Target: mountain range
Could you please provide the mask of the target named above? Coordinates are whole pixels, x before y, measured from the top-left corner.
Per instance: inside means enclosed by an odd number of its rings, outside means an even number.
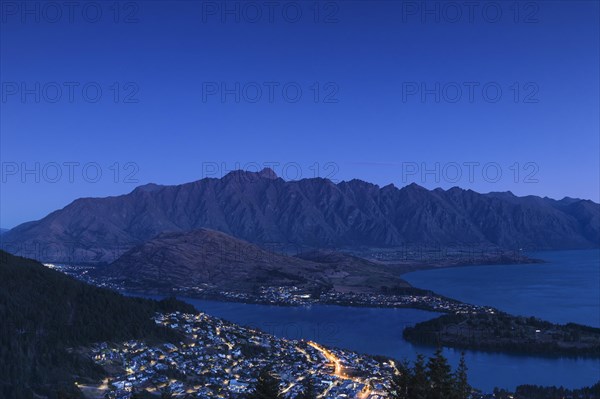
[[[558,200],[533,196],[518,197],[509,192],[496,192],[485,194],[459,188],[428,190],[413,183],[400,189],[391,184],[383,187],[359,180],[343,181],[337,184],[319,177],[288,182],[276,176],[272,170],[266,169],[260,172],[234,171],[221,178],[206,178],[186,184],[166,186],[151,184],[138,187],[128,194],[104,198],[81,198],[39,220],[21,224],[2,235],[2,247],[13,253],[53,262],[110,263],[132,248],[167,232],[183,232],[207,228],[265,247],[273,245],[301,248],[297,252],[321,248],[378,248],[399,247],[407,244],[438,245],[473,244],[485,247],[543,249],[566,249],[600,247],[600,205],[589,200],[566,198]]]

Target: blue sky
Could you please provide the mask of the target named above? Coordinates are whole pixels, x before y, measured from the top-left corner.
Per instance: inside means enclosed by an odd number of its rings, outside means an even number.
[[[271,9],[264,2],[162,1],[118,2],[76,2],[73,9],[50,7],[43,2],[1,2],[0,14],[0,74],[2,85],[0,117],[2,170],[0,225],[5,227],[40,218],[79,197],[120,195],[143,183],[176,184],[224,174],[235,168],[254,170],[269,165],[285,179],[319,176],[342,180],[357,178],[380,184],[402,186],[414,182],[429,188],[458,186],[482,192],[509,190],[518,195],[569,196],[599,200],[599,4],[592,1],[518,2],[482,2],[470,9],[459,2],[422,2],[275,2]]]

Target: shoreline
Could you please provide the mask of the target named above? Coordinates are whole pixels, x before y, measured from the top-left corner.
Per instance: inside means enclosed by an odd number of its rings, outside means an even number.
[[[463,262],[447,264],[426,264],[421,266],[415,265],[406,265],[412,269],[410,270],[400,271],[400,277],[415,272],[459,268],[471,268],[490,266],[505,266],[510,267],[528,265],[541,265],[549,263],[546,260],[537,258],[527,258],[529,261],[518,261],[506,263],[507,262],[489,262],[485,263],[477,262]]]
[[[587,355],[587,352],[570,353],[566,351],[551,353],[540,351],[528,351],[509,348],[503,349],[496,349],[482,345],[468,346],[470,345],[454,345],[443,342],[441,346],[449,350],[460,351],[468,351],[477,354],[515,356],[524,358],[536,358],[550,360],[557,360],[561,359],[572,360],[600,360],[600,352]],[[421,324],[425,324],[436,321],[447,316],[461,316],[457,314],[435,312],[425,309],[412,308],[406,307],[402,308],[365,306],[348,306],[331,303],[316,303],[313,305],[324,306],[364,308],[381,309],[411,309],[430,312],[436,314],[428,321],[416,323],[413,327],[408,326],[404,328],[401,335],[403,340],[417,347],[434,348],[439,345],[431,342],[426,342],[409,338],[405,333],[406,329],[415,329]],[[183,296],[179,296],[178,299],[191,304],[186,299],[194,300],[209,301],[219,303],[232,303],[244,305],[253,305],[302,308],[310,309],[311,305],[281,305],[266,303],[245,302],[232,300],[223,300]],[[148,297],[151,296],[168,297],[163,294],[158,293],[150,294],[146,293],[120,292],[124,295]],[[506,316],[514,318],[520,317],[500,312],[491,316]],[[546,322],[538,318],[538,321],[550,324],[555,327],[562,328],[567,326],[558,324]],[[364,352],[360,352],[365,355],[374,356],[385,356]],[[586,329],[594,329],[594,327],[583,325],[579,325]],[[196,308],[201,312],[207,312],[200,308]],[[220,316],[212,316],[214,317],[223,318]],[[269,334],[273,333],[262,331]]]
[[[158,296],[164,298],[171,296],[178,298],[188,298],[194,300],[211,301],[225,303],[236,303],[246,305],[253,305],[270,306],[286,308],[309,308],[314,305],[321,306],[335,306],[345,308],[362,308],[385,309],[411,309],[431,312],[441,315],[450,313],[431,309],[426,307],[410,306],[392,306],[369,304],[347,304],[336,302],[318,302],[302,304],[292,304],[257,300],[253,301],[245,300],[240,300],[232,298],[209,296],[199,296],[184,294],[168,294],[163,292],[151,291],[139,291],[127,289],[125,290],[117,290],[118,293],[128,296],[134,296],[145,297]]]

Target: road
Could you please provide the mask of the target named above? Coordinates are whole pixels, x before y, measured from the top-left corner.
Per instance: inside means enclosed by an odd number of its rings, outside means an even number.
[[[369,387],[369,380],[351,376],[344,372],[344,368],[340,359],[333,353],[315,342],[309,341],[307,344],[314,348],[322,354],[334,367],[334,371],[332,375],[338,378],[343,379],[348,379],[358,383],[364,384],[366,386],[357,397],[357,399],[367,399],[371,395],[371,391]],[[329,391],[331,387],[326,390],[318,397],[325,397]]]

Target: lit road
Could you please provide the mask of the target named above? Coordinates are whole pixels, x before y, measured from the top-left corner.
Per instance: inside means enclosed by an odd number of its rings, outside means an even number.
[[[369,386],[369,381],[356,377],[352,377],[346,374],[340,359],[334,354],[330,351],[321,346],[315,342],[309,341],[308,344],[309,345],[321,353],[334,367],[334,371],[332,375],[338,378],[351,380],[355,382],[364,384],[366,386],[357,397],[357,399],[365,399],[369,397],[371,393]],[[331,388],[330,386],[326,391],[322,393],[319,397],[325,397]]]

